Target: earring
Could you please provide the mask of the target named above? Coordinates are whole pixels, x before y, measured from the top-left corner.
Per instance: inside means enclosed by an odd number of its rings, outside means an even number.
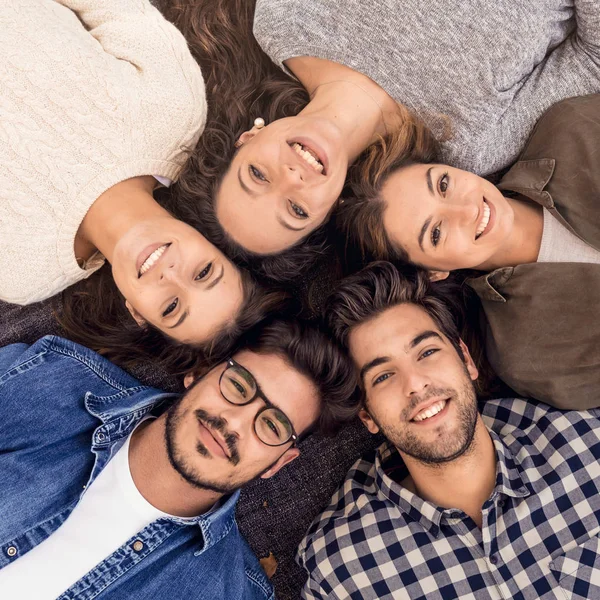
[[[263,118],[262,118],[259,117],[254,120],[254,127],[258,128],[256,129],[261,129],[265,126],[265,122]]]

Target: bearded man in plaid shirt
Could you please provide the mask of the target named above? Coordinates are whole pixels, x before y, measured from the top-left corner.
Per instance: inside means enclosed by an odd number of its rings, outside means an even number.
[[[359,372],[365,404],[359,416],[371,433],[383,432],[387,440],[377,451],[357,462],[325,511],[316,519],[299,548],[298,560],[310,573],[302,597],[336,599],[479,600],[600,599],[600,431],[599,410],[563,412],[542,404],[516,399],[488,400],[479,412],[474,385],[478,372],[444,301],[433,293],[425,276],[409,282],[389,263],[375,263],[343,282],[329,304],[328,319],[335,336],[348,349]]]

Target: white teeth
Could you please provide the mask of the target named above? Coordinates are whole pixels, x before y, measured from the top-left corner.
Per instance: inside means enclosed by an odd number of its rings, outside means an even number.
[[[168,244],[165,244],[154,251],[150,255],[144,262],[140,268],[139,272],[141,276],[146,272],[157,262],[168,247]]]
[[[483,215],[478,227],[476,231],[476,238],[481,235],[487,226],[489,222],[490,216],[490,208],[488,204],[483,200]]]
[[[447,400],[442,400],[418,413],[412,420],[419,422],[429,418],[437,414],[443,410],[446,404]]]
[[[292,147],[298,155],[302,158],[313,168],[318,172],[322,174],[324,167],[321,162],[316,159],[310,152],[304,149],[302,145],[298,143],[293,143]]]

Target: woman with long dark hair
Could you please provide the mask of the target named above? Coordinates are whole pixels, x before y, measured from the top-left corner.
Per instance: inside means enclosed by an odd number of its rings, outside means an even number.
[[[102,279],[105,285],[88,298],[90,306],[78,314],[68,300],[65,306],[74,336],[87,341],[92,348],[106,350],[122,338],[134,343],[128,354],[134,356],[136,336],[130,332],[151,332],[154,350],[180,342],[208,352],[215,338],[229,338],[240,329],[235,321],[248,322],[248,310],[257,317],[261,294],[255,283],[200,233],[174,216],[154,200],[153,193],[159,181],[167,185],[178,177],[207,120],[203,77],[180,32],[146,1],[36,0],[3,4],[0,10],[0,40],[6,53],[1,69],[0,110],[3,119],[0,128],[0,300],[23,305],[49,298],[96,272],[107,260],[112,268],[111,277]],[[120,332],[111,339],[100,336],[92,343],[91,332],[104,327]],[[117,297],[125,318],[109,321]],[[93,313],[99,323],[85,321]],[[77,327],[73,319],[90,327]]]
[[[530,2],[523,6],[507,0],[491,6],[476,2],[425,3],[417,2],[258,0],[254,14],[251,2],[175,2],[174,19],[184,32],[198,59],[214,75],[208,89],[214,96],[213,115],[231,116],[229,135],[221,136],[218,151],[222,157],[211,171],[211,189],[194,186],[205,173],[203,153],[212,150],[202,143],[182,182],[182,193],[211,201],[214,228],[220,227],[220,238],[239,253],[272,256],[296,245],[325,223],[337,203],[350,164],[380,135],[397,132],[407,137],[415,136],[414,114],[425,121],[443,143],[443,159],[483,175],[503,168],[516,158],[537,119],[554,101],[600,90],[600,30],[597,0]]]
[[[428,269],[431,279],[444,279],[454,270],[479,295],[487,320],[487,355],[497,374],[517,392],[564,408],[587,408],[596,405],[600,386],[600,303],[600,219],[597,212],[600,193],[600,94],[563,100],[552,107],[540,118],[520,158],[496,185],[478,175],[443,163],[434,136],[417,149],[407,148],[401,140],[391,138],[370,149],[360,168],[351,174],[345,203],[338,215],[338,223],[350,243],[360,249],[365,260],[382,259],[401,265],[409,263]]]

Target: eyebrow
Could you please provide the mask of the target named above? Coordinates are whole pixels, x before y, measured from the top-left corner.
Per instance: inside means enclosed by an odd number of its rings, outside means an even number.
[[[187,308],[186,310],[181,316],[175,324],[171,326],[167,326],[168,329],[173,329],[177,327],[182,324],[189,314],[189,310]]]
[[[427,185],[430,193],[433,197],[435,194],[432,181],[431,174],[433,167],[431,167],[427,170],[426,175]]]
[[[241,172],[241,164],[238,170],[238,174],[237,172],[239,182],[243,190],[248,194],[252,196],[256,196],[256,193],[249,188],[244,182],[242,179]]]
[[[443,342],[442,337],[436,332],[432,330],[428,330],[421,333],[414,338],[408,345],[407,350],[413,349],[422,342],[430,338],[436,338]]]
[[[423,225],[419,234],[418,241],[420,247],[423,252],[424,252],[423,240],[426,232],[429,227],[432,220],[432,219],[431,215],[425,222]]]
[[[277,219],[280,224],[287,229],[293,231],[300,231],[304,230],[307,226],[302,226],[297,228],[290,225],[279,215],[277,215]]]
[[[220,273],[217,277],[213,278],[213,280],[206,286],[206,290],[209,290],[215,287],[223,277],[224,275],[224,265],[223,265]]]
[[[362,367],[359,375],[360,379],[364,384],[364,379],[367,372],[372,369],[391,360],[388,356],[381,356],[383,357],[378,357],[372,360],[366,364]]]

